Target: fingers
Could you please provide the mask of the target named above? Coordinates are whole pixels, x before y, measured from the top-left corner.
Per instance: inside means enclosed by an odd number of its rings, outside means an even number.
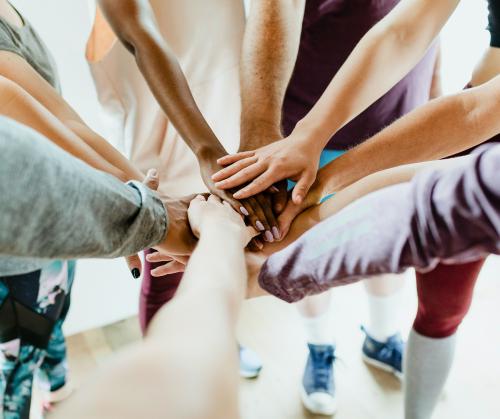
[[[264,248],[264,244],[263,243],[259,238],[255,237],[250,242],[246,248],[252,252],[256,252],[261,250]],[[256,234],[260,234],[258,233],[256,232]],[[253,227],[249,227],[252,228],[253,230]]]
[[[271,195],[271,198],[273,202],[273,212],[277,215],[281,214],[285,208],[288,200],[288,193],[287,189],[288,181],[284,180],[279,183],[279,187],[277,188],[277,192]]]
[[[266,171],[266,165],[262,162],[256,162],[238,172],[226,179],[215,183],[215,186],[220,189],[230,189],[241,185],[252,180],[261,174]],[[271,182],[265,189],[270,186],[275,182]],[[251,195],[247,195],[247,197]]]
[[[217,172],[212,176],[212,180],[217,182],[225,179],[231,176],[245,168],[257,162],[258,158],[254,156],[252,157],[246,158],[238,161],[223,169]]]
[[[248,218],[250,225],[255,226],[256,230],[263,234],[264,240],[270,242],[274,241],[271,231],[272,226],[268,223],[267,218],[262,207],[256,199],[255,197],[251,197],[244,201],[245,203],[251,205],[252,210]]]
[[[125,257],[125,259],[132,276],[136,279],[140,277],[141,275],[142,266],[142,262],[140,258],[137,254],[134,255]]]
[[[151,263],[169,262],[173,260],[173,258],[169,255],[164,254],[160,252],[153,252],[155,253],[150,253],[146,255],[146,260]]]
[[[151,276],[156,278],[180,272],[184,272],[185,268],[185,265],[178,261],[174,260],[172,261],[167,263],[161,266],[154,269],[150,272]]]
[[[304,172],[293,189],[292,194],[292,200],[296,205],[300,205],[303,201],[309,190],[315,180],[315,174],[308,172]]]
[[[274,213],[272,209],[272,200],[268,197],[262,194],[259,194],[254,197],[262,209],[266,218],[266,220],[270,227],[270,232],[275,240],[279,240],[280,236],[278,225],[278,223],[275,217]]]
[[[253,180],[248,185],[238,191],[233,195],[235,199],[244,199],[257,194],[264,191],[269,188],[275,183],[282,179],[276,178],[276,177],[271,170],[267,170],[255,178],[255,175],[248,180]],[[222,182],[228,181],[232,178],[230,178]],[[240,174],[244,172],[243,170]]]
[[[291,225],[296,216],[301,212],[300,208],[290,201],[282,213],[278,216],[279,227],[281,234],[281,240],[288,234]]]
[[[222,157],[217,160],[217,164],[221,165],[222,166],[226,166],[235,163],[235,162],[245,158],[251,157],[255,155],[255,151],[244,151],[246,152],[235,153],[237,154],[227,155]],[[214,175],[217,175],[218,171],[217,173]]]
[[[215,204],[221,204],[221,199],[217,196],[212,194],[208,197],[207,202]]]
[[[143,182],[147,187],[153,190],[157,190],[159,185],[159,180],[158,173],[156,169],[149,169]]]

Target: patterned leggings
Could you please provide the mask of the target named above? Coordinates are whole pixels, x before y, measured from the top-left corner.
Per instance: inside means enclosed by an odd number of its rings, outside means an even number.
[[[33,379],[36,373],[40,374],[41,383],[53,392],[65,385],[67,373],[66,346],[62,326],[70,305],[70,292],[74,277],[75,261],[55,261],[44,269],[26,274],[0,278],[0,392],[3,402],[0,406],[0,417],[7,419],[29,419]]]

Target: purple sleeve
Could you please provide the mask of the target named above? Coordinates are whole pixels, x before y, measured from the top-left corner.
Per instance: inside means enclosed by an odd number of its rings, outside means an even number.
[[[479,258],[489,253],[500,253],[500,146],[495,146],[469,157],[465,165],[454,169],[427,171],[417,176],[412,182],[392,186],[363,197],[313,228],[285,249],[272,255],[262,267],[259,277],[260,286],[270,293],[288,302],[295,302],[308,295],[320,293],[332,287],[351,283],[370,275],[401,272],[412,265],[420,270],[430,270],[439,262],[465,262]]]

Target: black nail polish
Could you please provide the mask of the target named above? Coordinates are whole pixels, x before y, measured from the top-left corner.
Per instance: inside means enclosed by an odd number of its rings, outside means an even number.
[[[131,272],[132,276],[136,279],[140,277],[140,272],[138,268],[135,268],[131,270]]]

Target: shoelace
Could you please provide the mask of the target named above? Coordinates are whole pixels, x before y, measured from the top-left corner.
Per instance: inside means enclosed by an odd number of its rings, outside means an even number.
[[[402,360],[403,344],[399,336],[393,336],[387,340],[380,352],[381,357],[385,359],[391,360],[393,365],[401,365]]]
[[[331,380],[333,373],[333,368],[331,367],[336,358],[335,354],[331,353],[327,353],[320,356],[316,356],[314,362],[315,369],[314,380],[314,387],[318,389],[323,389],[327,390],[330,388]]]

